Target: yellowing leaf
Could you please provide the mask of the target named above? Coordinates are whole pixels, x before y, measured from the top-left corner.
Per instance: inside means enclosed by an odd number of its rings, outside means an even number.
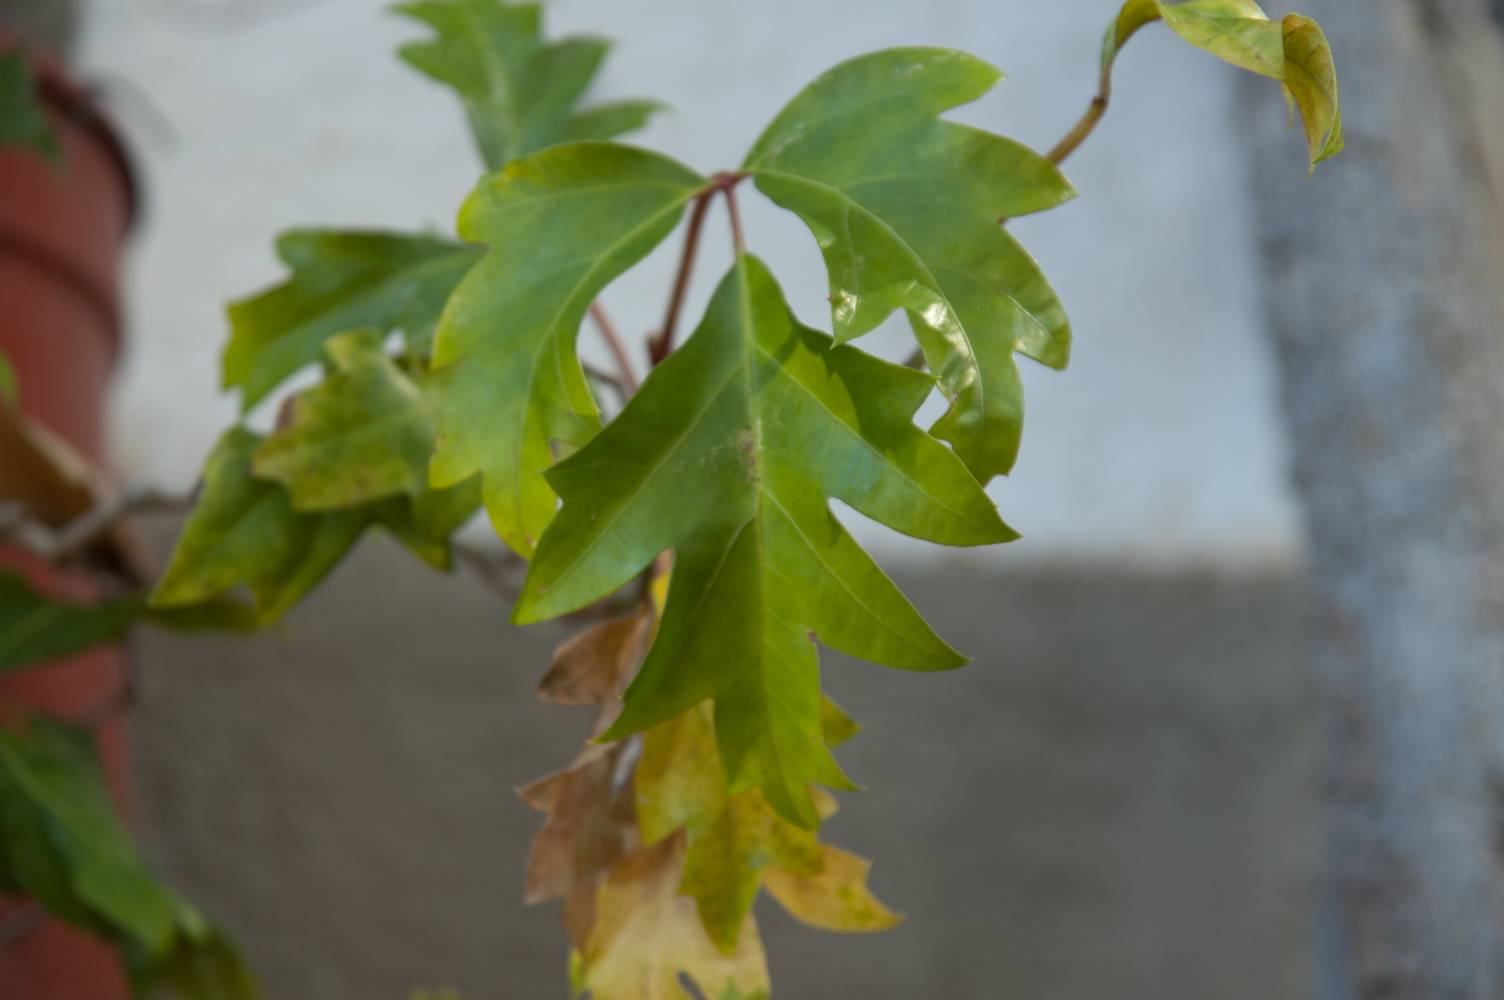
[[[1116,56],[1131,36],[1146,25],[1160,19],[1185,41],[1234,65],[1281,82],[1292,104],[1301,114],[1312,167],[1340,153],[1344,146],[1338,82],[1330,46],[1320,26],[1312,19],[1295,13],[1273,22],[1254,0],[1187,0],[1178,4],[1156,0],[1128,0],[1107,33],[1103,55],[1104,80],[1111,72]]]
[[[763,873],[763,885],[798,920],[815,927],[832,931],[878,931],[892,928],[902,922],[902,917],[894,913],[872,895],[867,886],[867,876],[871,866],[867,860],[826,844],[822,853],[819,869],[815,874],[799,874],[771,867]]]
[[[379,331],[361,329],[330,338],[325,349],[333,369],[323,382],[293,398],[290,422],[276,430],[256,451],[252,467],[257,476],[281,482],[289,491],[294,506],[301,510],[337,509],[395,495],[420,492],[427,487],[427,468],[433,449],[433,424],[419,388],[384,352]]]
[[[681,891],[694,899],[708,936],[726,953],[734,951],[760,885],[777,883],[782,894],[776,894],[800,919],[834,925],[843,930],[880,930],[892,926],[897,919],[865,890],[866,862],[820,843],[813,832],[788,822],[773,811],[758,790],[731,794],[717,755],[711,713],[704,705],[646,732],[636,777],[638,821],[644,843],[656,843],[683,832],[687,849]],[[821,819],[835,812],[834,801],[824,794],[816,798]]]
[[[597,902],[598,919],[588,941],[576,956],[574,979],[577,993],[588,991],[593,1000],[693,1000],[678,980],[682,972],[690,978],[707,998],[734,996],[750,1000],[767,1000],[770,987],[762,944],[755,924],[749,921],[732,953],[726,955],[710,940],[700,922],[693,901],[677,893],[683,865],[683,838],[675,836],[634,853],[614,870],[601,887]]]

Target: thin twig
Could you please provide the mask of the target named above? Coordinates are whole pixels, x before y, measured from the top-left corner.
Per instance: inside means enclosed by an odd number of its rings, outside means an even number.
[[[56,530],[34,518],[24,504],[16,500],[0,501],[0,540],[12,542],[46,561],[61,562],[81,554],[124,519],[136,514],[181,512],[191,506],[190,498],[167,494],[151,489],[128,490],[80,515]]]
[[[672,352],[675,332],[697,253],[700,234],[714,189],[710,189],[698,196],[693,207],[677,272],[664,321],[657,336],[649,340],[649,353],[652,365],[656,365]]]
[[[628,391],[621,378],[586,362],[582,362],[582,367],[587,377],[596,382],[612,389],[620,398],[624,402],[631,395]]]
[[[738,260],[745,255],[746,249],[738,203],[735,194],[734,186],[728,186],[722,189],[727,203],[734,253]]]
[[[599,303],[593,303],[588,310],[590,315],[612,354],[620,374],[619,388],[628,396],[636,392],[639,385],[639,381],[629,355],[614,326]]]
[[[697,194],[690,218],[685,241],[664,322],[657,335],[649,340],[649,354],[653,365],[658,364],[672,352],[676,330],[698,251],[699,240],[710,202],[717,193],[728,193],[748,175],[740,171],[717,173],[711,177],[709,185]]]
[[[1098,92],[1093,98],[1086,111],[1076,124],[1046,155],[1047,160],[1058,166],[1063,163],[1092,133],[1108,111],[1112,95],[1112,71],[1116,56],[1101,68]]]
[[[450,545],[456,562],[467,567],[506,602],[514,601],[521,595],[521,585],[516,576],[516,569],[525,566],[523,559],[509,550],[457,541]]]

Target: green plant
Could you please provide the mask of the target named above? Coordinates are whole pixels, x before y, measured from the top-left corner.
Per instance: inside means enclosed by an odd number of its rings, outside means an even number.
[[[850,784],[830,751],[858,728],[820,689],[818,644],[899,669],[940,672],[963,664],[831,513],[831,498],[897,531],[943,545],[980,546],[1015,539],[982,487],[1013,467],[1023,423],[1015,353],[1063,369],[1072,339],[1065,311],[1005,220],[1057,206],[1075,194],[1059,168],[1106,112],[1118,49],[1154,19],[1227,61],[1278,80],[1303,119],[1312,166],[1342,149],[1336,78],[1321,29],[1298,15],[1271,22],[1250,0],[1129,1],[1107,32],[1099,93],[1078,125],[1047,155],[941,116],[989,91],[1000,74],[978,58],[942,49],[892,49],[843,62],[798,94],[755,142],[740,168],[705,175],[658,154],[608,140],[645,122],[657,105],[638,101],[578,108],[607,47],[597,40],[544,41],[538,7],[490,0],[426,0],[397,8],[433,31],[401,51],[408,63],[459,93],[488,172],[460,211],[458,241],[393,233],[294,231],[278,242],[291,274],[283,284],[232,306],[223,377],[248,412],[301,369],[321,365],[323,381],[299,394],[269,435],[234,426],[210,455],[195,506],[151,601],[69,611],[102,635],[135,614],[199,613],[198,619],[273,622],[320,581],[370,528],[383,528],[439,569],[455,563],[454,532],[482,507],[506,546],[530,564],[512,615],[521,624],[584,612],[601,619],[559,650],[540,688],[545,699],[599,707],[595,736],[570,766],[522,791],[546,817],[528,866],[528,901],[563,899],[574,989],[604,1000],[683,997],[682,973],[712,998],[765,996],[770,984],[750,906],[763,888],[807,924],[848,932],[887,929],[899,919],[866,890],[867,862],[819,840],[818,827]],[[737,202],[747,183],[808,224],[830,272],[831,334],[793,316],[769,267],[744,246]],[[646,344],[651,370],[644,381],[595,298],[676,229],[686,212],[689,225],[664,324]],[[730,213],[733,261],[694,332],[679,342],[680,315],[706,215],[718,201]],[[919,353],[899,366],[852,344],[898,311],[907,314]],[[610,345],[618,372],[586,371],[575,351],[587,315]],[[937,388],[949,409],[926,431],[913,415]]]

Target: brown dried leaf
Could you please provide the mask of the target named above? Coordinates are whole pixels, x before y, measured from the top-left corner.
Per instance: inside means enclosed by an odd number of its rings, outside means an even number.
[[[576,945],[583,945],[593,925],[596,893],[604,875],[638,844],[631,774],[635,762],[636,742],[603,745],[589,744],[567,769],[545,777],[519,790],[524,801],[548,817],[534,838],[528,864],[524,899],[529,905],[563,898],[565,926]],[[618,698],[640,660],[653,621],[646,609],[638,613],[595,625],[560,646],[539,688],[540,697],[565,705],[601,705],[594,732],[600,734],[619,711]]]
[[[603,731],[617,712],[616,703],[642,656],[652,621],[645,609],[640,612],[594,625],[557,647],[550,667],[538,686],[539,696],[545,700],[566,705],[600,705],[604,708],[595,733]]]
[[[0,501],[20,501],[32,517],[56,528],[95,506],[100,476],[88,460],[62,438],[9,406],[0,403]]]
[[[530,806],[549,816],[534,838],[527,868],[524,899],[529,906],[560,898],[565,900],[564,922],[572,940],[582,944],[593,923],[594,895],[603,875],[635,846],[637,838],[629,774],[623,774],[626,744],[587,747],[570,768],[538,780],[518,792]]]

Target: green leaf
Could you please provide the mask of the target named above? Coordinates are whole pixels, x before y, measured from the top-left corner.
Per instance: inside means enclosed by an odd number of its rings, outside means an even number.
[[[262,436],[237,426],[224,434],[207,461],[200,497],[183,530],[168,567],[150,598],[156,608],[180,607],[212,600],[240,585],[248,585],[257,605],[260,622],[273,622],[321,580],[341,560],[371,521],[371,511],[362,508],[313,514],[297,513],[281,484],[253,477],[251,460],[261,444]]]
[[[982,482],[1012,469],[1022,431],[1022,391],[1013,354],[1018,351],[1058,369],[1069,360],[1070,328],[1061,304],[1032,259],[999,224],[1001,220],[1055,207],[1074,195],[1058,168],[1020,144],[987,132],[938,119],[938,114],[981,97],[1001,78],[999,71],[972,56],[948,50],[909,48],[875,53],[838,65],[796,96],[758,140],[744,164],[763,193],[802,218],[816,237],[828,268],[835,337],[841,343],[868,333],[896,309],[906,310],[916,338],[951,405],[931,431],[951,445]]]
[[[290,421],[261,444],[253,459],[253,475],[282,483],[289,491],[294,509],[309,512],[341,510],[369,505],[370,515],[419,557],[441,570],[452,567],[450,537],[472,517],[481,504],[479,483],[475,478],[443,490],[428,487],[428,469],[434,448],[433,416],[419,380],[412,378],[383,351],[380,334],[366,329],[339,335],[327,341],[326,351],[332,370],[323,382],[294,398]]]
[[[149,609],[142,595],[91,603],[55,600],[39,592],[19,573],[0,571],[0,674],[25,667],[40,665],[83,651],[95,645],[122,639],[134,623],[144,620],[165,629],[184,632],[208,631],[249,631],[257,625],[253,612],[242,604],[224,599],[177,608]]]
[[[659,105],[644,101],[621,102],[575,111],[604,59],[610,45],[602,39],[572,38],[549,44],[542,37],[541,8],[533,3],[509,4],[494,0],[427,0],[399,5],[394,10],[429,25],[436,33],[434,39],[409,43],[400,48],[400,56],[416,69],[457,91],[464,102],[476,143],[487,166],[494,170],[511,160],[566,140],[608,139],[643,126]]]
[[[462,209],[459,226],[462,237],[492,249],[459,286],[446,309],[436,337],[433,376],[425,387],[436,404],[438,439],[429,479],[436,486],[451,486],[481,472],[485,504],[497,533],[517,552],[528,555],[555,512],[556,499],[541,471],[554,463],[553,442],[582,445],[597,429],[600,417],[576,355],[577,332],[588,308],[605,285],[651,251],[677,224],[686,202],[702,188],[704,179],[670,159],[629,147],[600,142],[557,146],[512,163],[483,181]]]
[[[395,495],[415,493],[426,490],[428,465],[433,449],[433,423],[419,387],[383,352],[380,332],[362,329],[330,338],[325,347],[333,369],[323,382],[294,398],[290,421],[270,436],[254,454],[254,475],[286,485],[296,509],[313,511],[343,508]]]
[[[606,740],[644,730],[713,698],[716,732],[733,791],[760,788],[779,813],[808,828],[818,821],[809,784],[850,787],[825,745],[815,640],[867,660],[907,669],[936,670],[959,666],[965,659],[943,643],[830,512],[829,496],[900,532],[948,545],[981,545],[1015,538],[957,456],[910,422],[934,383],[927,375],[880,361],[797,324],[763,263],[743,257],[715,293],[705,319],[692,338],[654,371],[620,415],[587,445],[547,475],[565,503],[540,544],[514,617],[523,623],[571,612],[615,590],[669,548],[676,560],[660,632]]]
[[[410,496],[381,502],[374,507],[376,520],[414,554],[436,569],[449,570],[453,567],[452,536],[469,521],[481,505],[480,483],[476,478],[452,487],[444,489],[426,489]]]
[[[400,330],[406,335],[411,353],[426,355],[433,328],[452,290],[480,256],[476,249],[436,238],[377,232],[345,232],[329,230],[295,230],[278,237],[277,255],[293,272],[284,283],[228,307],[231,335],[223,356],[223,386],[241,389],[243,409],[248,410],[296,371],[319,360],[327,339],[355,328],[370,327],[385,332]]]
[[[19,405],[19,384],[13,366],[8,357],[0,352],[0,407],[6,407],[13,408]]]
[[[129,600],[105,602],[93,605],[54,601],[38,592],[20,574],[0,571],[0,674],[23,667],[47,662],[79,652],[97,644],[120,638],[128,630],[139,609],[139,602]]]
[[[1106,34],[1102,60],[1104,80],[1109,76],[1121,47],[1144,25],[1160,20],[1186,41],[1234,65],[1281,82],[1293,107],[1301,113],[1312,167],[1340,153],[1344,147],[1339,88],[1331,49],[1320,26],[1312,19],[1294,13],[1273,22],[1254,0],[1189,0],[1180,4],[1155,0],[1128,0]]]
[[[35,81],[26,54],[19,48],[0,53],[0,147],[11,146],[26,147],[44,156],[55,164],[59,163],[61,154],[57,139],[40,102]]]
[[[120,948],[138,995],[145,996],[155,984],[169,985],[188,1000],[252,1000],[259,992],[231,945],[189,905],[150,875],[117,819],[93,754],[91,735],[36,718],[19,731],[0,730],[0,889],[30,897],[60,919],[105,937]]]

